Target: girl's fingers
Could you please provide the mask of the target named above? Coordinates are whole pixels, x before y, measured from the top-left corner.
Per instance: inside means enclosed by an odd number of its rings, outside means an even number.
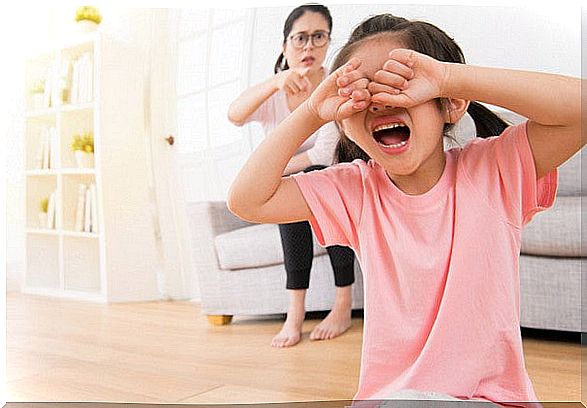
[[[371,102],[383,105],[386,105],[403,108],[413,107],[414,103],[407,95],[403,94],[392,95],[391,93],[384,92],[374,94],[371,98]]]
[[[400,89],[376,82],[371,82],[368,86],[368,91],[373,95],[380,93],[386,93],[394,95],[396,95],[400,93]]]
[[[362,73],[357,70],[353,70],[342,74],[337,80],[337,85],[342,88],[346,87],[346,86],[359,80],[365,76]]]
[[[404,65],[408,67],[413,67],[415,63],[417,56],[417,52],[413,50],[409,49],[399,49],[399,48],[391,51],[389,54],[390,59],[397,61]]]
[[[352,99],[349,99],[339,106],[335,120],[340,120],[348,118],[353,115],[368,108],[369,104],[369,100],[364,100],[357,102]]]
[[[353,92],[354,91],[360,89],[366,89],[369,84],[369,80],[366,78],[361,78],[357,80],[340,89],[339,90],[338,92],[340,96],[346,97],[350,96]]]
[[[389,72],[384,70],[380,70],[375,73],[374,78],[374,82],[389,86],[394,88],[401,89],[406,89],[408,85],[408,81],[405,77],[395,73]]]
[[[399,61],[392,59],[388,59],[384,64],[382,68],[383,70],[402,76],[408,80],[414,78],[414,73],[411,67]]]
[[[354,90],[350,96],[353,101],[357,102],[370,100],[371,96],[371,93],[366,89],[356,89],[358,90]]]

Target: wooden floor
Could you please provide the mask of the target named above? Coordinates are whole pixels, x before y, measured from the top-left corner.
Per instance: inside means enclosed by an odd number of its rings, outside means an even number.
[[[319,320],[305,321],[303,343],[289,349],[273,349],[268,344],[283,322],[275,317],[270,319],[236,318],[231,325],[219,327],[210,326],[196,304],[188,302],[158,302],[105,305],[8,293],[6,309],[7,320],[6,387],[6,401],[93,401],[167,403],[245,403],[350,399],[356,391],[360,358],[362,318],[354,318],[352,330],[337,339],[321,342],[308,341],[308,333]],[[580,401],[581,378],[581,346],[577,343],[525,338],[524,343],[527,367],[541,401]]]

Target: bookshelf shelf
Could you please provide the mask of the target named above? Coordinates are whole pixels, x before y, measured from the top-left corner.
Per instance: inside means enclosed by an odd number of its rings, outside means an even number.
[[[144,253],[155,253],[154,228],[148,210],[148,190],[143,178],[147,171],[146,157],[128,154],[145,142],[143,118],[144,109],[143,92],[144,80],[135,72],[142,72],[144,61],[140,51],[101,33],[93,33],[27,60],[25,71],[26,90],[35,89],[37,93],[34,97],[27,91],[25,111],[26,261],[23,291],[42,295],[102,302],[155,300],[159,298],[154,261]],[[74,135],[93,135],[93,154],[91,161],[81,162],[71,149]],[[40,83],[44,84],[43,96],[38,91]]]

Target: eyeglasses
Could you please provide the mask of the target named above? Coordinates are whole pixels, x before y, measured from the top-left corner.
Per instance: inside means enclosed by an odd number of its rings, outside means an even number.
[[[326,45],[330,39],[330,33],[323,31],[318,31],[310,35],[306,33],[299,33],[289,37],[290,41],[294,48],[298,48],[299,49],[305,47],[311,37],[312,44],[316,47],[322,47]]]

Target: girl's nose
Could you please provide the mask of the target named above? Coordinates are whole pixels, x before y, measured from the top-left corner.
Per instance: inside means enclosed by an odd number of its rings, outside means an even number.
[[[372,102],[369,107],[370,112],[374,113],[377,112],[388,111],[393,110],[393,107],[389,105],[385,105],[377,103],[374,103]]]

